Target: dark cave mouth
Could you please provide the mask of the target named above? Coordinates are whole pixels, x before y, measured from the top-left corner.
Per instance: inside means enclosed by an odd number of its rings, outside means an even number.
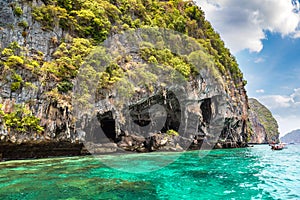
[[[143,135],[147,135],[150,133],[158,133],[160,132],[165,133],[169,130],[173,130],[178,132],[181,124],[181,107],[179,101],[174,93],[168,90],[166,97],[160,94],[153,96],[142,102],[129,107],[129,116],[130,120],[126,120],[126,124],[120,124],[122,130],[119,130],[120,133],[124,132],[128,132],[130,134]],[[99,139],[101,140],[107,138],[111,141],[116,142],[119,137],[117,127],[118,122],[114,117],[113,111],[108,111],[104,113],[98,113],[97,117],[101,127],[103,133],[101,135]],[[155,115],[155,118],[151,118],[150,113],[151,107],[155,105],[160,105],[166,112],[164,116],[160,115]],[[165,122],[158,128],[156,125],[157,122],[161,123],[163,119]],[[132,126],[132,122],[136,125],[138,126]],[[158,109],[157,112],[161,112]],[[141,128],[135,128],[139,126]]]
[[[172,94],[168,96],[166,103],[159,101],[154,101],[153,105],[158,104],[164,107],[167,115],[165,120],[166,120],[163,126],[160,130],[154,128],[152,131],[165,133],[169,130],[180,131],[181,121],[181,108],[178,99]],[[113,111],[108,111],[102,114],[98,114],[98,119],[100,123],[102,131],[105,134],[100,137],[108,138],[111,141],[116,142],[118,138],[117,129],[116,125],[117,123],[113,116]],[[153,119],[151,119],[150,114],[150,109],[152,105],[150,104],[145,105],[142,103],[131,107],[130,115],[129,116],[132,120],[132,122],[140,127],[152,126],[151,124]],[[211,106],[212,102],[211,98],[207,98],[202,100],[200,107],[203,117],[203,122],[208,125],[212,118],[212,110]],[[126,124],[123,128],[125,128],[123,131],[127,130],[129,134],[136,134],[138,135],[143,134],[143,135],[148,133],[138,132],[138,129],[134,132],[130,131],[130,124]],[[163,119],[162,118],[158,117],[153,120],[159,121]],[[156,99],[160,100],[163,98],[159,97]],[[198,133],[200,129],[198,126]]]
[[[116,141],[117,137],[116,126],[116,122],[111,111],[109,111],[97,116],[100,122],[101,128],[104,134],[109,140]]]
[[[130,107],[130,116],[134,123],[140,127],[151,126],[157,122],[165,121],[164,125],[160,129],[152,128],[148,128],[154,132],[160,132],[165,133],[169,130],[179,131],[181,120],[181,108],[180,103],[175,94],[171,91],[167,91],[165,98],[162,94],[155,95],[144,101],[140,103]],[[154,115],[156,114],[152,112],[151,114],[156,116],[155,118],[151,118],[150,113],[151,107],[156,105],[161,106],[165,111],[165,115],[163,116],[160,114]],[[161,110],[156,110],[157,113],[161,112]]]
[[[212,118],[212,107],[211,109],[212,102],[211,98],[206,98],[208,99],[203,99],[203,101],[200,106],[201,112],[202,112],[203,120],[205,123],[209,124]]]

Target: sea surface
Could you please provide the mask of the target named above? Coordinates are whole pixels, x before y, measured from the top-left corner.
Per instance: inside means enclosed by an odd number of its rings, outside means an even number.
[[[259,145],[252,148],[203,151],[196,151],[181,153],[160,153],[101,156],[97,158],[90,156],[17,161],[11,161],[0,163],[0,199],[70,199],[152,199],[258,199],[300,199],[300,145],[292,145],[281,151],[272,151],[268,145]],[[117,166],[112,168],[107,166]]]

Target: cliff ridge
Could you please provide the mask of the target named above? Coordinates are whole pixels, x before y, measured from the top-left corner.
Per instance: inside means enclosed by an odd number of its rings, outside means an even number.
[[[204,146],[211,148],[242,147],[246,145],[249,132],[247,93],[244,87],[246,83],[235,59],[226,47],[218,34],[214,31],[209,22],[205,20],[203,11],[191,1],[104,1],[84,1],[36,0],[32,1],[0,0],[0,43],[1,53],[0,60],[1,110],[0,135],[1,143],[23,144],[30,143],[45,143],[84,144],[94,150],[115,152],[125,150],[141,152],[155,151],[161,149],[181,150],[190,148],[198,149]],[[165,121],[160,129],[156,128],[152,121]],[[109,50],[116,49],[108,53],[103,47],[103,41],[105,46],[110,42]],[[179,86],[175,91],[172,85],[175,79]],[[128,113],[118,107],[121,104],[128,108]],[[126,97],[125,101],[118,101],[120,96]],[[86,91],[82,86],[82,82],[87,84]],[[86,112],[92,107],[94,112]],[[163,78],[171,75],[171,79]],[[165,72],[160,74],[157,69]],[[150,131],[142,127],[149,127]]]

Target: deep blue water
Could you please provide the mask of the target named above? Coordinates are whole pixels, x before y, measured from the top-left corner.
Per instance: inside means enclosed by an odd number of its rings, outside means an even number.
[[[0,163],[0,199],[131,199],[219,199],[300,199],[300,146],[292,145],[281,151],[271,151],[269,146],[264,145],[243,149],[236,149],[214,150],[209,152],[199,151],[180,153],[161,153],[102,156],[96,158],[91,156],[85,157],[58,158],[20,161],[11,161]]]

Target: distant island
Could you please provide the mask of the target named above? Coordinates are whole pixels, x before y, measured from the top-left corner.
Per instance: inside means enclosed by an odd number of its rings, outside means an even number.
[[[249,115],[249,119],[251,124],[252,132],[251,136],[250,143],[259,144],[268,143],[272,141],[278,142],[279,136],[278,124],[275,118],[273,117],[271,112],[262,104],[257,100],[252,98],[249,98],[249,108],[250,106]]]
[[[281,141],[285,143],[300,143],[300,129],[296,129],[298,130],[295,130],[291,132],[287,133],[287,134],[280,138]]]

